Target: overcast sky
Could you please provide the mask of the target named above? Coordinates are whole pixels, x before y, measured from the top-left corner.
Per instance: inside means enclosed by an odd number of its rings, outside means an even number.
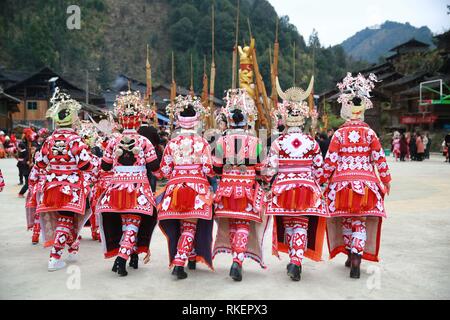
[[[447,5],[450,5],[450,0],[268,0],[274,7],[279,16],[288,15],[291,21],[307,41],[314,27],[317,30],[321,44],[325,46],[338,44],[362,29],[382,23],[387,20],[399,22],[408,22],[415,27],[428,26],[433,33],[440,33],[450,29],[450,17],[447,13]]]

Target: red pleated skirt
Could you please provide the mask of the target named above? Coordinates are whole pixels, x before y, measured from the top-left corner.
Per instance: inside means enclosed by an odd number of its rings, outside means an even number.
[[[283,192],[278,196],[278,205],[283,208],[290,210],[304,210],[313,207],[316,202],[317,195],[308,187],[301,186],[301,187],[294,188]]]
[[[121,210],[133,208],[136,206],[137,198],[137,193],[134,189],[132,192],[128,192],[127,189],[120,190],[116,189],[114,189],[110,191],[111,196],[111,200],[110,204],[114,209]]]
[[[176,186],[172,194],[172,199],[170,205],[171,210],[178,212],[186,212],[194,209],[195,203],[195,198],[197,195],[196,191],[189,187],[184,185]]]
[[[68,195],[61,192],[59,187],[52,187],[54,188],[47,189],[44,194],[43,203],[46,207],[53,208],[60,208],[65,206],[69,203],[72,198],[72,195]]]
[[[356,213],[363,211],[367,211],[371,210],[375,208],[377,202],[377,198],[373,191],[366,186],[364,189],[364,194],[355,193],[350,186],[346,186],[337,193],[335,203],[336,210],[342,211],[346,211]]]
[[[232,197],[222,197],[222,203],[224,208],[220,210],[224,210],[236,212],[242,212],[246,209],[248,204],[248,200],[247,197],[243,197],[238,199],[236,199]]]

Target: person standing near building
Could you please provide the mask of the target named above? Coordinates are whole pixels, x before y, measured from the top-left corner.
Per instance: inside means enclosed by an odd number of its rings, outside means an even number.
[[[400,161],[405,161],[405,157],[407,156],[408,152],[408,145],[407,140],[404,133],[402,133],[400,139]]]
[[[444,138],[444,142],[447,149],[446,156],[447,159],[450,164],[450,132],[448,132]]]
[[[401,152],[400,149],[400,133],[397,131],[395,131],[393,136],[392,145],[392,151],[394,155],[396,161],[399,161]]]
[[[23,186],[19,192],[18,197],[23,199],[25,194],[28,189],[28,179],[30,172],[30,167],[29,162],[30,152],[28,148],[26,140],[25,141],[21,141],[18,146],[18,152],[17,165],[19,172],[20,183],[18,185],[23,184]]]
[[[415,140],[416,146],[416,151],[417,157],[416,155],[417,161],[423,161],[424,159],[425,150],[425,146],[422,134],[419,132],[417,132]]]
[[[331,259],[339,253],[343,253],[349,256],[344,266],[350,267],[350,278],[359,278],[361,259],[366,259],[372,261],[378,261],[382,218],[386,216],[384,205],[384,195],[389,194],[391,178],[384,151],[376,134],[363,120],[365,110],[371,108],[370,93],[373,88],[377,77],[371,73],[367,79],[359,73],[355,78],[349,72],[342,83],[337,84],[341,94],[338,100],[342,104],[341,115],[346,121],[334,134],[327,154],[325,159],[324,174],[321,182],[328,183],[325,193],[328,209],[331,217],[327,222],[327,233],[330,255]]]
[[[424,158],[427,159],[431,158],[430,157],[431,147],[432,139],[430,137],[428,132],[426,132],[424,136],[423,143],[424,141],[425,151]]]
[[[411,133],[410,136],[409,146],[410,156],[411,161],[417,161],[417,137],[416,133]]]

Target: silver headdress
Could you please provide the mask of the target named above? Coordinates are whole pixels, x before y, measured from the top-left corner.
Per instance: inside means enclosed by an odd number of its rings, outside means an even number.
[[[314,81],[314,76],[312,76],[310,82],[306,91],[299,87],[292,87],[284,92],[281,88],[278,77],[276,79],[276,86],[278,94],[283,100],[283,102],[278,104],[277,109],[273,114],[273,118],[278,119],[279,116],[285,124],[290,127],[299,126],[303,126],[305,123],[307,118],[311,117],[308,105],[305,100],[309,97],[313,89]]]

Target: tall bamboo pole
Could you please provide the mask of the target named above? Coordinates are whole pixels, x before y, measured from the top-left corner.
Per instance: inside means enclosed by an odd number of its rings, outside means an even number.
[[[214,109],[215,79],[215,72],[216,74],[215,65],[215,55],[214,38],[215,40],[214,33],[215,29],[214,16],[214,2],[213,0],[212,9],[212,35],[211,33],[212,41],[211,53],[212,59],[211,63],[210,80],[210,87],[209,108],[209,113],[210,111],[209,120],[209,128],[213,128],[214,126],[214,117],[213,113]]]
[[[259,70],[259,66],[257,61],[257,57],[255,45],[251,44],[255,42],[255,40],[252,35],[251,27],[249,19],[247,18],[248,27],[249,29],[249,33],[251,37],[251,43],[250,48],[252,48],[251,56],[253,61],[253,69],[255,77],[256,84],[255,89],[255,102],[259,112],[261,116],[261,122],[260,120],[261,125],[266,126],[267,129],[271,130],[270,112],[270,108],[268,104],[268,99],[267,94],[261,74]],[[262,105],[260,104],[262,99]]]
[[[239,20],[240,2],[241,1],[237,0],[236,26],[235,37],[235,44],[233,49],[232,64],[232,89],[236,89],[236,85],[237,65],[237,50],[238,44],[239,24]]]
[[[295,71],[296,65],[295,67],[296,61],[296,56],[295,54],[296,44],[294,40],[293,49],[293,87],[295,87],[296,83],[296,76]]]
[[[193,97],[195,94],[194,89],[194,85],[193,68],[193,59],[192,54],[191,52],[190,59],[190,95]]]
[[[174,53],[172,50],[171,58],[171,62],[172,68],[171,72],[172,78],[171,84],[170,99],[170,103],[173,105],[175,103],[176,93],[175,71]],[[173,117],[173,113],[171,113],[170,116],[170,129],[172,130],[174,118]]]
[[[145,102],[149,108],[153,109],[154,113],[154,117],[153,119],[155,128],[159,127],[158,126],[157,111],[157,107],[155,102],[154,100],[152,105],[151,106],[152,90],[152,79],[151,66],[150,59],[151,61],[150,54],[149,45],[147,44],[146,66],[146,89]]]
[[[202,96],[202,102],[205,108],[209,107],[208,106],[208,77],[206,71],[206,56],[204,56],[203,73],[203,78],[202,85],[203,83]]]
[[[311,92],[309,98],[308,96],[308,100],[309,108],[310,112],[312,112],[314,108],[314,88]],[[313,44],[312,59],[312,76],[315,76],[315,47]]]
[[[279,21],[277,16],[276,18],[276,24],[275,39],[274,46],[273,63],[271,71],[272,75],[272,83],[271,81],[272,86],[271,99],[273,108],[276,108],[278,101],[278,94],[276,88],[276,78],[278,75],[278,64],[279,52],[278,31],[278,25]]]

